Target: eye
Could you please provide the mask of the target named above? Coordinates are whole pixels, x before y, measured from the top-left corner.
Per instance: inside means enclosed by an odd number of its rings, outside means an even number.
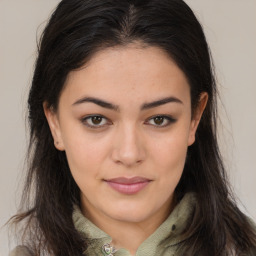
[[[91,128],[99,128],[104,127],[104,126],[109,124],[110,122],[107,120],[108,119],[100,115],[89,115],[91,116],[87,116],[81,119],[82,123]]]
[[[152,116],[149,120],[148,118],[147,124],[148,124],[158,127],[165,127],[171,124],[172,123],[176,122],[176,119],[172,118],[171,116],[163,115],[158,115],[153,117]]]

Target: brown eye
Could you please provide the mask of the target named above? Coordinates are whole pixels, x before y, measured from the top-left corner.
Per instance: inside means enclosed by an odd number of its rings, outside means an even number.
[[[91,115],[86,117],[81,120],[83,124],[91,128],[99,128],[103,127],[108,124],[109,121],[104,117],[99,115]]]
[[[91,122],[95,125],[99,125],[102,121],[102,117],[98,116],[93,116],[95,117],[91,117]]]
[[[165,119],[163,117],[159,116],[160,117],[155,117],[154,120],[155,124],[160,125],[162,125]]]
[[[147,122],[147,123],[156,127],[160,127],[159,128],[168,126],[169,125],[172,123],[176,122],[176,119],[175,119],[170,116],[163,115],[159,115],[157,116],[151,117]]]

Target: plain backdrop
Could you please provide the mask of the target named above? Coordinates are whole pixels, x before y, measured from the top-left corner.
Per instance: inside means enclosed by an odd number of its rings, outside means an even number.
[[[221,148],[230,179],[237,196],[241,200],[240,207],[256,221],[256,147],[256,46],[256,0],[186,0],[203,25],[212,53],[215,63],[221,100],[220,108],[221,118],[219,134]],[[36,54],[36,40],[45,25],[50,14],[59,1],[55,0],[0,0],[0,228],[0,256],[8,255],[9,249],[8,236],[7,230],[3,225],[15,212],[18,204],[22,177],[24,176],[23,165],[27,142],[27,138],[25,125],[26,121],[26,103],[28,91],[33,71],[33,66]]]

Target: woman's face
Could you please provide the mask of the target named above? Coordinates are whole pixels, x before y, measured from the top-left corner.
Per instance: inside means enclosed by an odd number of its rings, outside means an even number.
[[[45,111],[57,148],[65,151],[71,172],[81,192],[81,202],[83,211],[92,219],[98,216],[114,220],[129,222],[140,222],[152,219],[156,216],[170,212],[174,191],[182,175],[188,146],[194,142],[195,132],[202,112],[208,96],[204,94],[195,115],[191,118],[191,102],[189,85],[184,74],[170,58],[160,49],[156,47],[143,48],[134,44],[124,47],[115,47],[100,51],[81,69],[70,73],[60,97],[57,113],[45,108]]]

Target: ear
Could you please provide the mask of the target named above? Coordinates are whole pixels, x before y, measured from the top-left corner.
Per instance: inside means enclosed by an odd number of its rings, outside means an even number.
[[[200,98],[196,108],[194,111],[191,122],[190,127],[189,135],[188,140],[188,146],[192,145],[195,141],[195,136],[197,128],[201,119],[201,117],[207,104],[208,98],[208,94],[205,92],[204,92],[200,94]]]
[[[66,148],[64,148],[64,143],[63,143],[61,131],[58,117],[57,113],[53,109],[48,107],[46,102],[44,102],[43,105],[44,112],[49,125],[56,149],[62,151]]]

